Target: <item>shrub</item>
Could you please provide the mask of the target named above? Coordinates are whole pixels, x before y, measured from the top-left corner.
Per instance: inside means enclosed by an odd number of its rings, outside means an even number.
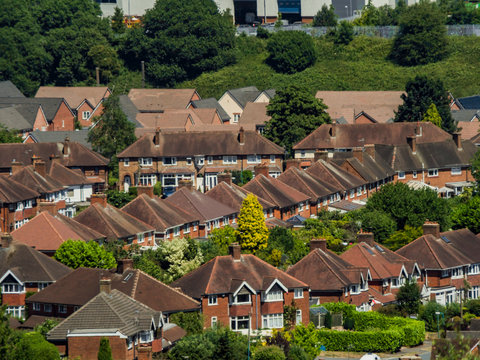
[[[258,27],[257,30],[257,37],[259,38],[268,39],[270,37],[271,33],[269,31],[262,27]]]
[[[253,360],[286,360],[284,352],[277,346],[273,345],[271,346],[261,346],[256,348],[253,356]]]
[[[434,301],[431,301],[421,309],[419,316],[420,320],[424,321],[425,325],[427,331],[437,331],[438,328],[436,311],[445,314],[445,309],[446,308]],[[440,328],[443,323],[443,318],[441,315],[438,319],[440,323]]]
[[[327,37],[331,39],[336,45],[348,45],[353,39],[354,35],[354,31],[353,26],[350,22],[346,21],[341,21],[337,27],[332,29],[327,33]]]
[[[311,358],[310,357],[303,348],[295,344],[292,344],[287,357],[287,360],[308,360]]]
[[[477,316],[480,316],[480,300],[476,299],[478,300],[472,300],[468,301],[466,305],[468,312],[473,314]]]
[[[316,60],[316,54],[312,37],[304,32],[298,31],[279,31],[271,36],[268,40],[267,44],[267,48],[269,55],[266,61],[276,72],[291,74],[302,71],[314,64]]]
[[[353,317],[355,313],[357,313],[354,305],[352,305],[342,302],[338,302],[334,303],[326,303],[321,306],[324,306],[329,312],[334,313],[342,313],[343,317],[345,318],[349,317]]]

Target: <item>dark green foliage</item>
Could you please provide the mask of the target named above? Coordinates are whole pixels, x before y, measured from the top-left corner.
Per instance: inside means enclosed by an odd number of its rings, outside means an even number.
[[[437,79],[433,79],[426,76],[417,76],[412,80],[408,81],[405,88],[406,94],[402,94],[403,103],[399,106],[398,111],[395,116],[395,122],[418,122],[422,121],[428,109],[432,103],[436,106],[438,112],[442,119],[442,129],[451,133],[455,132],[456,126],[451,116],[449,95],[444,86],[443,82]]]
[[[347,45],[353,40],[354,36],[354,32],[352,23],[345,21],[341,21],[338,26],[330,30],[327,34],[327,38],[331,39],[336,45]]]
[[[480,192],[480,151],[477,151],[474,156],[471,160],[471,171],[472,175],[476,181],[475,192],[478,193]]]
[[[361,227],[363,231],[372,232],[376,241],[383,244],[395,231],[397,227],[396,222],[387,214],[381,211],[367,211],[363,210],[363,211],[358,212],[358,219],[361,223]]]
[[[476,195],[462,199],[460,203],[453,207],[451,215],[452,223],[454,229],[458,229],[467,228],[476,234],[480,232],[480,196]]]
[[[242,186],[247,183],[253,178],[253,174],[251,170],[247,170],[241,171],[234,170],[233,172],[232,170],[232,182],[238,186]]]
[[[447,48],[448,42],[446,34],[445,21],[445,16],[439,9],[435,3],[421,2],[408,7],[399,19],[399,33],[395,38],[390,57],[398,64],[404,66],[411,66],[422,65],[439,61],[445,58],[448,54]]]
[[[267,39],[269,38],[271,34],[268,30],[261,26],[257,28],[257,36],[258,38]]]
[[[480,300],[478,299],[474,299],[476,300],[470,300],[466,302],[466,308],[469,313],[473,314],[478,317],[479,315],[480,317]]]
[[[171,86],[180,81],[194,78],[203,72],[214,71],[235,62],[235,30],[229,13],[220,14],[214,0],[167,0],[156,2],[154,7],[146,12],[144,19],[144,27],[135,30],[128,33],[123,56],[127,64],[133,69],[139,69],[141,60],[145,60],[146,68],[146,74],[151,83],[156,86]]]
[[[110,240],[103,245],[106,251],[112,254],[117,262],[120,259],[131,259],[135,253],[139,252],[139,244],[130,244],[126,250],[125,248],[128,243],[124,240],[120,240],[112,241]]]
[[[119,99],[117,95],[112,94],[103,104],[104,108],[100,117],[95,119],[98,121],[93,129],[88,133],[88,141],[91,143],[94,150],[99,152],[104,156],[110,159],[124,149],[136,141],[135,132],[135,125],[127,120],[126,116],[120,108],[119,103]]]
[[[401,312],[396,304],[389,304],[381,307],[377,310],[380,314],[391,317],[402,316],[403,316],[402,312]]]
[[[296,344],[291,344],[289,352],[287,356],[287,360],[310,360],[311,358],[304,349],[300,346]]]
[[[346,318],[345,319],[343,325],[344,329],[349,330],[354,330],[355,326],[355,322],[353,318],[348,317]]]
[[[398,230],[389,237],[384,243],[385,246],[394,251],[400,248],[414,240],[420,237],[423,233],[422,226],[414,227],[408,225],[407,224],[403,230]]]
[[[195,334],[199,334],[202,333],[204,323],[202,314],[199,312],[181,312],[170,315],[170,322],[176,324],[182,328],[187,332],[187,336]]]
[[[353,21],[353,24],[357,26],[393,26],[398,25],[399,18],[403,13],[407,6],[404,1],[400,0],[393,9],[390,5],[383,5],[377,8],[369,2],[362,10],[361,16]]]
[[[161,182],[157,181],[159,182],[156,182],[153,188],[154,195],[159,196],[159,197],[162,196],[162,186]]]
[[[59,321],[58,320],[50,319],[46,319],[43,323],[36,326],[35,325],[34,331],[40,334],[45,338],[46,338],[47,333],[52,329],[59,324]]]
[[[422,308],[419,314],[419,320],[421,320],[425,323],[425,327],[427,331],[431,331],[436,332],[438,328],[437,325],[437,317],[436,312],[440,312],[444,315],[446,311],[445,307],[439,304],[435,301],[430,301]],[[441,330],[444,323],[444,319],[442,315],[439,315],[439,326]]]
[[[277,90],[276,94],[267,107],[267,114],[272,117],[266,124],[264,134],[266,138],[285,148],[290,155],[293,145],[304,138],[322,124],[331,122],[330,116],[326,113],[327,108],[320,99],[316,99],[313,93],[309,92],[306,88],[295,85],[291,85]]]
[[[280,31],[271,35],[267,42],[267,50],[269,54],[266,63],[272,67],[276,71],[282,73],[291,74],[302,71],[314,64],[316,60],[316,54],[312,37],[304,32],[300,31]]]
[[[312,26],[325,27],[333,27],[337,25],[337,20],[338,18],[335,12],[333,5],[328,6],[324,4],[314,17],[312,24]]]
[[[19,341],[10,345],[14,347],[5,358],[9,360],[60,360],[60,355],[55,345],[46,341],[42,335],[36,332],[30,332],[26,333],[18,333],[20,336]]]
[[[107,199],[108,203],[118,208],[121,208],[127,204],[135,198],[135,196],[133,196],[128,193],[116,190],[108,190],[107,193]]]
[[[328,329],[331,329],[332,325],[332,315],[330,311],[326,313],[325,318],[324,327]]]
[[[0,143],[21,143],[23,139],[19,136],[17,131],[9,129],[7,129],[4,125],[0,124]]]
[[[273,345],[269,345],[271,346],[258,346],[255,350],[253,357],[253,360],[285,360],[286,358],[284,353],[280,347]]]
[[[114,14],[112,17],[112,23],[111,25],[112,29],[115,33],[120,34],[124,33],[126,29],[126,27],[123,21],[124,21],[124,15],[123,10],[118,7],[115,7]]]
[[[480,24],[480,12],[478,8],[474,6],[467,7],[467,3],[461,0],[451,0],[449,1],[440,1],[440,7],[450,15],[447,18],[447,24],[451,25],[460,24]]]
[[[101,337],[99,349],[97,357],[98,360],[113,360],[111,347],[110,346],[109,339],[105,337],[103,337],[102,339]]]
[[[401,286],[396,296],[397,301],[399,310],[405,315],[416,314],[418,313],[421,302],[421,292],[419,287],[416,281],[407,280],[405,284]]]
[[[74,269],[81,267],[112,269],[116,267],[116,262],[114,256],[97,243],[94,241],[87,242],[79,240],[70,240],[70,239],[62,243],[55,253],[54,259]]]

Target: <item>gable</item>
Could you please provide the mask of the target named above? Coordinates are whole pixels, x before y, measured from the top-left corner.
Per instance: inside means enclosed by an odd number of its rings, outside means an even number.
[[[48,126],[48,122],[42,109],[41,106],[39,106],[35,117],[35,121],[33,127],[34,130],[46,130],[47,126]]]

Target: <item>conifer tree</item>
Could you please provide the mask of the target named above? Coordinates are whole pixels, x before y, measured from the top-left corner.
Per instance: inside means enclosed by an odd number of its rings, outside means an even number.
[[[428,108],[426,113],[423,119],[423,121],[428,122],[430,122],[441,128],[442,126],[442,119],[437,109],[436,105],[433,102]]]
[[[254,251],[265,249],[267,245],[268,234],[268,230],[266,226],[262,207],[258,201],[257,197],[250,193],[243,201],[238,220],[238,236],[239,242],[242,248],[256,252]]]
[[[100,344],[100,345],[97,357],[98,360],[113,360],[112,353],[108,338],[105,337],[101,339]]]

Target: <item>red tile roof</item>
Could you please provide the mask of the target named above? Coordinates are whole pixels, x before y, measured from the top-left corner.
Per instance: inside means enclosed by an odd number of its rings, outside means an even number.
[[[29,188],[38,192],[41,194],[47,194],[57,192],[64,189],[64,185],[46,173],[44,177],[35,171],[33,165],[31,165],[21,169],[9,178],[12,179],[28,187]]]
[[[0,176],[0,205],[9,204],[30,199],[35,199],[40,197],[40,193],[34,190],[29,188],[14,180],[5,176]]]
[[[314,177],[309,173],[303,170],[293,167],[291,167],[280,175],[277,179],[282,182],[302,192],[307,195],[309,195],[312,200],[316,201],[322,197],[337,193],[340,189],[327,182],[320,179]]]
[[[308,174],[317,179],[324,182],[337,189],[337,191],[342,190],[346,191],[352,189],[368,184],[369,182],[348,172],[344,169],[332,162],[328,162],[323,160],[319,160],[316,162],[306,170]]]
[[[64,98],[71,108],[75,109],[86,99],[95,108],[100,102],[109,92],[108,87],[69,87],[47,86],[41,86],[38,90],[35,96],[37,98]]]
[[[152,111],[170,109],[186,109],[196,94],[196,89],[131,89],[128,96],[139,111]]]

